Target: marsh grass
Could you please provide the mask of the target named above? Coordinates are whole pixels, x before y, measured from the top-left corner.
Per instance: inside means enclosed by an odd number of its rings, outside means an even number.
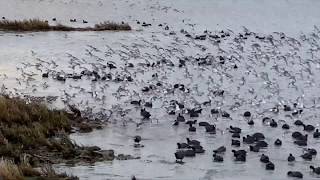
[[[52,167],[46,166],[45,163],[50,162],[56,162],[55,159],[70,159],[75,158],[80,148],[67,136],[70,134],[72,123],[72,114],[66,112],[62,110],[50,110],[45,105],[37,103],[27,103],[23,100],[18,98],[11,98],[4,96],[0,96],[0,155],[3,159],[0,162],[0,179],[17,180],[22,179],[26,176],[31,177],[39,176],[44,177],[57,177],[61,179],[76,179],[76,177],[69,177],[65,174],[57,174]],[[42,167],[42,171],[38,171],[33,168],[33,166],[38,166]]]
[[[41,20],[37,19],[31,19],[27,20],[0,20],[0,30],[5,31],[127,31],[131,30],[131,28],[129,24],[125,23],[118,23],[106,21],[101,23],[96,24],[94,27],[86,27],[82,28],[76,27],[72,27],[60,24],[55,25],[51,25],[46,21]]]

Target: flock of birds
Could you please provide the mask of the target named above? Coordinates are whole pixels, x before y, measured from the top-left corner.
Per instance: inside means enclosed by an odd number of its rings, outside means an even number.
[[[149,39],[137,36],[135,41],[119,43],[113,46],[96,47],[92,45],[87,46],[85,57],[79,57],[73,54],[67,54],[68,62],[61,65],[53,60],[49,61],[38,57],[36,52],[32,52],[32,56],[36,59],[35,63],[27,62],[16,68],[21,74],[21,78],[16,78],[17,83],[21,86],[25,85],[26,89],[31,87],[33,93],[53,87],[58,88],[53,83],[60,85],[59,89],[61,94],[57,94],[66,105],[73,104],[81,108],[82,114],[105,121],[118,120],[125,126],[129,123],[135,123],[138,130],[145,123],[151,122],[165,123],[159,119],[166,117],[173,119],[172,124],[173,128],[181,127],[181,124],[186,124],[186,131],[193,133],[203,129],[207,134],[228,133],[232,138],[230,151],[225,145],[212,150],[212,157],[214,162],[225,162],[224,155],[229,152],[233,153],[234,161],[245,162],[248,153],[257,153],[263,150],[263,154],[259,155],[261,163],[265,164],[266,170],[274,170],[277,164],[271,161],[267,154],[270,144],[281,147],[283,143],[280,137],[275,138],[272,142],[266,140],[266,136],[271,136],[262,132],[248,133],[243,133],[243,127],[247,126],[254,127],[261,122],[264,128],[281,128],[284,133],[291,133],[293,143],[298,147],[305,147],[303,154],[295,155],[289,151],[287,161],[293,164],[298,157],[310,162],[317,156],[316,148],[308,148],[310,138],[320,138],[319,125],[308,123],[317,116],[307,116],[311,111],[317,111],[319,98],[308,89],[317,89],[319,85],[317,75],[320,62],[318,57],[320,48],[319,39],[320,32],[317,28],[309,35],[301,34],[300,38],[293,38],[277,32],[269,35],[263,35],[252,32],[245,28],[243,33],[235,33],[230,30],[211,32],[207,30],[200,34],[195,34],[182,29],[178,32],[170,31],[168,25],[159,23],[159,27],[164,27],[164,31],[159,37],[152,35]],[[209,150],[204,148],[199,140],[186,138],[186,142],[177,142],[177,149],[175,153],[176,163],[184,164],[183,159],[202,154]],[[297,170],[286,172],[289,177],[303,178],[303,173]],[[231,125],[226,119],[236,121],[241,117],[234,114],[243,110],[241,116],[246,120],[237,122],[238,126]],[[135,135],[134,140],[136,149],[144,146],[140,143],[144,138]],[[320,175],[320,167],[310,166],[311,172]],[[13,95],[24,94],[18,89],[14,89]],[[143,21],[142,26],[152,26]],[[43,75],[39,86],[39,74]],[[170,39],[161,44],[161,39]],[[285,116],[278,120],[283,112]],[[8,91],[5,86],[1,91]],[[75,18],[70,22],[77,22]],[[286,93],[293,93],[289,97]]]

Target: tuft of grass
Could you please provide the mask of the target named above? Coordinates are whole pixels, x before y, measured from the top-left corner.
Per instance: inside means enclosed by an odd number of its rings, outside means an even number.
[[[50,30],[50,26],[47,21],[42,21],[38,19],[31,19],[27,20],[20,20],[22,21],[16,20],[11,21],[9,20],[1,20],[0,23],[0,29],[4,30],[15,31],[30,31],[34,30],[41,31],[46,31]]]
[[[118,23],[106,21],[101,23],[96,24],[94,27],[86,27],[82,28],[72,27],[60,24],[55,25],[51,25],[46,21],[41,20],[37,19],[31,19],[27,20],[0,20],[0,30],[5,31],[128,31],[132,29],[128,23]]]
[[[11,180],[22,180],[24,179],[22,174],[20,170],[16,164],[15,164],[11,161],[3,159],[1,159],[0,162],[0,179]]]
[[[123,31],[127,31],[131,30],[131,28],[128,23],[121,23],[121,24],[113,22],[106,21],[95,25],[95,30],[102,31],[106,30]]]

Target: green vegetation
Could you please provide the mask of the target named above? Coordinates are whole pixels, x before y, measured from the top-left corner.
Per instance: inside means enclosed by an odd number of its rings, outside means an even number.
[[[113,151],[102,151],[97,147],[82,147],[77,145],[69,139],[68,135],[71,133],[73,128],[81,129],[84,123],[91,128],[90,122],[88,120],[62,110],[50,110],[45,105],[36,103],[27,103],[23,100],[18,98],[11,98],[0,95],[0,156],[2,159],[0,162],[0,178],[9,179],[24,179],[27,177],[39,177],[43,178],[54,177],[57,179],[75,179],[75,177],[68,177],[64,174],[56,174],[49,164],[58,163],[62,163],[93,162],[107,160],[113,160],[114,156]],[[34,167],[40,167],[41,171],[35,170]],[[96,125],[92,125],[92,128],[96,128]]]

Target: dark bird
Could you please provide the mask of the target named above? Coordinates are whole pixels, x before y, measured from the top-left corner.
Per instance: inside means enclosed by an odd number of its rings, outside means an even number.
[[[302,178],[303,178],[303,174],[301,172],[297,171],[288,171],[287,174],[289,177]]]
[[[184,156],[187,157],[195,157],[196,153],[195,153],[194,149],[189,149],[184,151],[182,152],[184,152]]]
[[[191,147],[186,143],[177,143],[178,150],[179,149],[183,149]]]
[[[179,125],[179,121],[175,120],[173,124],[173,126],[178,126]]]
[[[269,161],[266,165],[266,170],[274,170],[275,168],[275,167],[274,163],[270,162]]]
[[[229,129],[230,127],[229,132],[234,133],[241,133],[241,129],[237,127],[230,126]]]
[[[233,133],[232,136],[232,138],[240,138],[240,133]]]
[[[207,125],[206,127],[205,125],[206,132],[213,134],[217,133],[216,132],[216,128],[215,125]]]
[[[187,121],[186,124],[191,125],[193,125],[197,123],[197,120],[192,120],[194,121]]]
[[[255,138],[253,136],[247,135],[247,137],[243,137],[243,142],[247,144],[253,144],[255,142]]]
[[[307,152],[315,156],[316,154],[317,156],[317,151],[316,150],[312,148],[309,148],[305,150],[307,151]]]
[[[296,120],[294,123],[294,125],[299,126],[303,126],[305,124],[300,120]]]
[[[84,20],[83,21],[84,24],[88,23],[88,21]]]
[[[312,154],[308,152],[306,153],[305,153],[302,155],[300,156],[305,160],[311,161],[312,159]]]
[[[213,155],[214,161],[215,162],[223,162],[224,161],[223,157],[214,153]]]
[[[276,128],[278,125],[277,123],[273,118],[270,123],[270,127]]]
[[[141,136],[138,136],[138,135],[134,137],[134,142],[139,145],[141,141]]]
[[[290,162],[291,162],[295,161],[295,157],[290,153],[287,159],[289,163]]]
[[[297,144],[299,146],[307,146],[307,141],[303,140],[298,140],[294,141],[294,144]]]
[[[282,141],[280,139],[276,139],[276,142],[275,140],[274,145],[279,146],[283,145],[282,144]]]
[[[246,155],[245,155],[239,154],[241,155],[237,155],[235,158],[235,161],[245,162],[246,160]]]
[[[56,18],[52,18],[52,21],[56,21]]]
[[[259,132],[255,133],[251,136],[253,136],[255,140],[256,141],[264,140],[265,138],[264,134],[263,134]]]
[[[222,153],[226,152],[226,147],[224,146],[220,146],[220,147],[212,151],[216,154],[218,153]]]
[[[251,112],[247,111],[245,112],[244,112],[243,116],[246,117],[251,117]]]
[[[140,110],[140,114],[143,118],[144,119],[149,119],[151,116],[151,114],[143,108],[143,109]]]
[[[43,78],[48,78],[49,74],[48,72],[44,73],[42,75]]]
[[[177,121],[181,122],[185,122],[185,118],[179,113],[177,117]]]
[[[319,175],[320,173],[320,167],[318,167],[310,166],[310,168],[313,172],[314,173]]]
[[[255,152],[259,152],[260,151],[260,147],[255,145],[256,146],[252,146],[250,145],[249,147],[250,151]]]
[[[185,155],[185,153],[181,151],[177,151],[176,153],[175,151],[175,156],[177,164],[178,163],[183,163],[183,161],[182,161]]]
[[[260,162],[264,163],[268,163],[269,161],[269,157],[266,155],[262,154],[260,158]]]
[[[193,127],[192,124],[189,124],[189,130],[188,128],[189,132],[196,132],[196,127]]]
[[[141,103],[141,100],[138,101],[134,100],[130,102],[130,104],[135,105],[139,105],[140,107]]]
[[[241,155],[246,156],[247,152],[244,150],[232,150],[232,152],[234,155],[234,157]]]
[[[237,140],[232,139],[231,145],[233,146],[240,147],[240,142],[241,141]]]
[[[252,119],[248,121],[248,125],[254,125],[254,121]]]
[[[320,138],[320,134],[319,129],[315,129],[317,130],[313,133],[313,137],[316,138]]]
[[[146,102],[144,105],[145,107],[152,108],[153,104],[152,106],[152,102]]]
[[[199,122],[199,126],[205,126],[203,127],[210,125],[208,122]]]
[[[269,145],[268,144],[267,142],[260,140],[262,141],[257,141],[255,145],[256,146],[261,148],[265,148]]]
[[[200,142],[196,140],[190,140],[189,138],[185,138],[187,139],[187,143],[190,145],[200,145]]]
[[[290,129],[290,126],[287,124],[283,124],[282,127],[282,129],[287,129],[285,130]]]
[[[303,124],[302,127],[303,125],[304,131],[310,132],[315,130],[315,127],[312,125],[307,125]]]

